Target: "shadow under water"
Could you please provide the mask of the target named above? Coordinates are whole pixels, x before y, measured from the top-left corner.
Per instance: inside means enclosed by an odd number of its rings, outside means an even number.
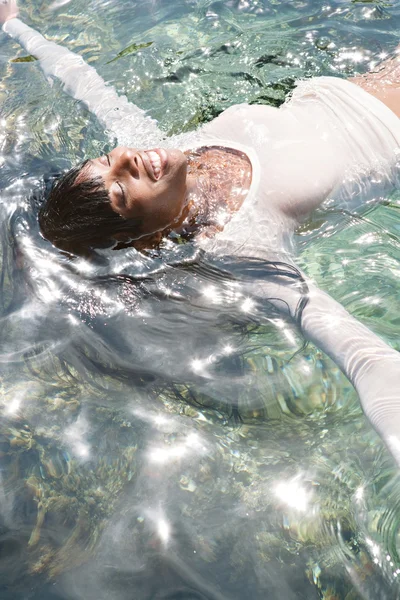
[[[371,481],[378,496],[392,485],[393,467],[362,418],[351,388],[330,361],[312,347],[305,347],[295,324],[285,319],[270,305],[251,293],[252,282],[278,277],[299,288],[298,320],[308,291],[298,272],[290,266],[260,261],[207,256],[191,245],[168,245],[159,252],[141,254],[130,248],[117,254],[107,250],[89,259],[77,259],[60,253],[39,236],[35,216],[36,195],[31,202],[15,211],[3,210],[1,363],[2,367],[0,450],[2,484],[0,566],[4,597],[25,597],[33,579],[54,581],[49,591],[63,598],[170,598],[242,598],[249,588],[255,597],[315,598],[332,590],[347,600],[372,597],[377,589],[383,599],[387,585],[376,559],[380,526],[386,515],[368,511],[363,489]],[[368,538],[371,527],[378,539]]]

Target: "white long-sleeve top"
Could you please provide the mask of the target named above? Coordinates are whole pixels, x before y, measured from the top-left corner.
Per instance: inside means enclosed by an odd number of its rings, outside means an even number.
[[[397,158],[400,146],[400,119],[382,103],[354,84],[337,78],[322,77],[300,82],[290,99],[280,109],[264,106],[237,105],[230,108],[195,132],[166,139],[155,123],[144,111],[129,103],[125,96],[120,96],[79,56],[47,40],[18,19],[12,19],[3,26],[4,31],[21,43],[27,51],[38,59],[45,75],[59,78],[69,94],[83,102],[111,134],[123,144],[142,147],[173,146],[183,149],[214,145],[236,148],[246,153],[252,164],[252,180],[249,192],[241,208],[216,238],[202,243],[208,251],[268,258],[287,257],[291,249],[291,235],[296,225],[314,208],[323,202],[343,205],[350,208],[379,197],[397,183]],[[338,303],[310,283],[309,301],[303,312],[301,326],[304,334],[331,357],[355,386],[365,413],[400,464],[400,355],[355,319]],[[276,306],[294,316],[299,297],[294,287],[287,285],[278,277],[258,284],[253,291],[260,301],[277,297]]]

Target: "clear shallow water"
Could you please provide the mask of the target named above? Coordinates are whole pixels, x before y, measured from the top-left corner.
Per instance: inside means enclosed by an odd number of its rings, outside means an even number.
[[[98,124],[55,83],[50,89],[35,62],[14,62],[26,54],[4,36],[0,41],[2,284],[0,466],[0,598],[103,598],[174,599],[265,598],[346,600],[400,597],[397,581],[399,559],[399,480],[392,460],[362,416],[355,393],[334,365],[311,345],[297,353],[303,341],[293,325],[262,312],[240,293],[240,284],[222,278],[207,261],[196,259],[190,245],[165,250],[161,255],[143,257],[129,250],[95,264],[68,261],[40,240],[27,200],[44,175],[101,152],[110,143]],[[37,2],[24,4],[24,16],[43,33],[81,53],[115,87],[158,119],[166,134],[192,128],[236,101],[280,103],[296,77],[317,74],[351,74],[393,52],[398,41],[400,6],[395,2],[156,2],[72,2],[49,11]],[[395,195],[360,218],[322,213],[298,233],[299,266],[371,328],[397,348],[399,324],[399,201]]]

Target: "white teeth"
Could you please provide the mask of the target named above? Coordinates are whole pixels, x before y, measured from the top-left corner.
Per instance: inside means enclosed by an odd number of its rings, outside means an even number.
[[[149,151],[146,153],[149,158],[155,177],[158,177],[161,171],[161,160],[159,156],[156,152],[152,151]]]

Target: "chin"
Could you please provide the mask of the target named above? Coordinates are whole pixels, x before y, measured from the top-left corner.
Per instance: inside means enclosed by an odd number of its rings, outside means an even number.
[[[187,159],[185,155],[179,150],[173,149],[168,153],[169,165],[170,168],[168,170],[169,180],[180,187],[183,185],[186,185],[187,167]]]

